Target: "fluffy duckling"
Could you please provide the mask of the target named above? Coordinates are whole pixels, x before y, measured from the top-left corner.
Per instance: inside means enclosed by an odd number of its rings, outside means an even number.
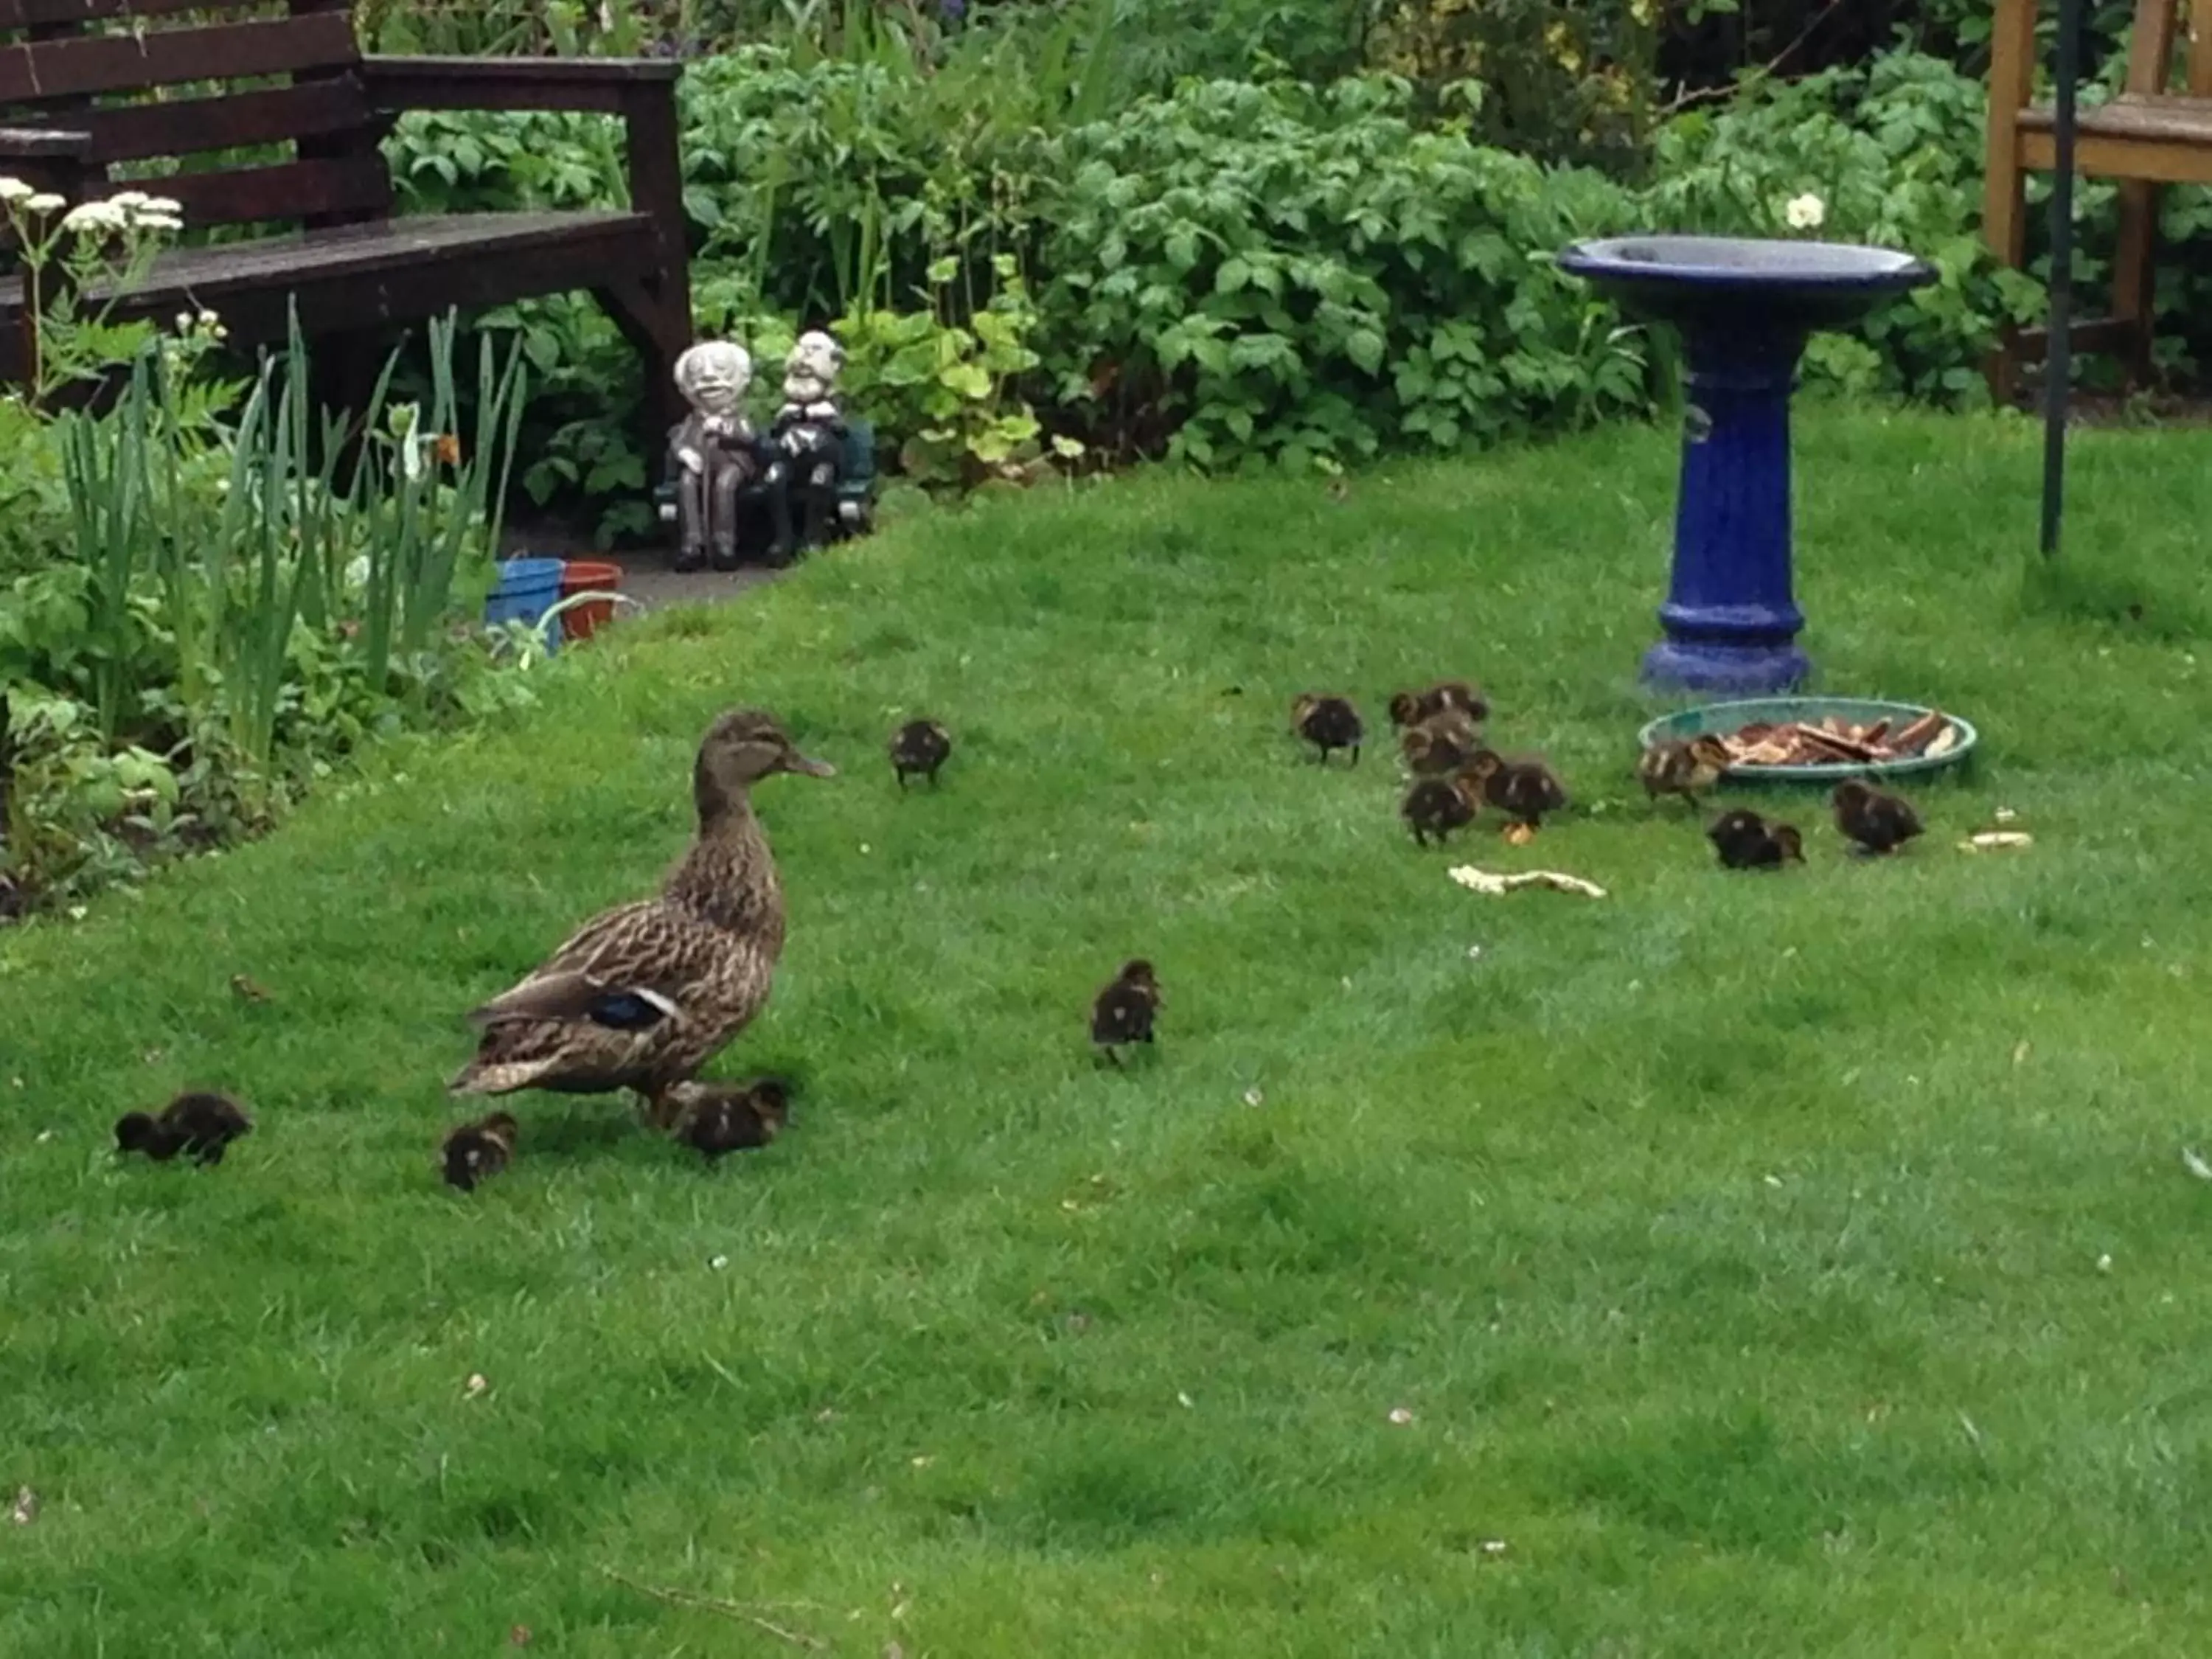
[[[732,1152],[761,1148],[771,1143],[787,1124],[791,1087],[781,1079],[763,1078],[744,1085],[696,1084],[689,1086],[694,1096],[677,1130],[678,1138],[701,1152],[711,1163]]]
[[[1836,824],[1843,835],[1869,854],[1887,854],[1923,833],[1923,825],[1914,808],[1902,798],[1880,790],[1862,780],[1851,779],[1837,785],[1832,798]]]
[[[1392,696],[1389,707],[1394,725],[1404,729],[1447,713],[1456,713],[1474,724],[1487,720],[1490,707],[1481,693],[1466,681],[1442,681],[1419,691],[1401,691]]]
[[[1707,838],[1715,846],[1722,867],[1733,870],[1779,868],[1790,860],[1803,863],[1801,836],[1796,827],[1784,823],[1770,824],[1759,814],[1745,808],[1722,813],[1706,830]]]
[[[1100,991],[1093,1003],[1091,1026],[1092,1040],[1106,1060],[1120,1065],[1119,1048],[1133,1042],[1153,1043],[1155,1018],[1164,1003],[1153,966],[1148,960],[1139,958],[1126,963],[1114,980]]]
[[[515,1116],[505,1111],[495,1111],[479,1120],[459,1127],[441,1143],[445,1182],[463,1191],[471,1191],[477,1184],[501,1172],[512,1159],[519,1127]]]
[[[1516,823],[1534,830],[1547,813],[1562,811],[1569,805],[1569,798],[1561,780],[1540,757],[1506,761],[1487,748],[1478,751],[1467,763],[1467,775],[1480,784],[1484,800],[1497,807]]]
[[[1438,777],[1458,772],[1483,750],[1480,732],[1471,720],[1456,709],[1446,709],[1404,728],[1401,737],[1401,751],[1409,769],[1420,777]]]
[[[1697,792],[1710,788],[1719,781],[1729,763],[1729,750],[1717,737],[1707,733],[1686,741],[1662,741],[1647,749],[1639,759],[1637,774],[1654,804],[1663,794],[1679,794],[1694,811]]]
[[[1353,766],[1358,763],[1364,735],[1364,726],[1357,709],[1349,700],[1335,695],[1305,693],[1295,698],[1292,708],[1292,727],[1297,735],[1317,747],[1321,763],[1325,765],[1332,750],[1348,748]]]
[[[890,739],[889,754],[901,790],[905,789],[910,775],[925,775],[933,787],[937,783],[938,773],[952,751],[949,733],[940,723],[930,719],[916,719],[901,726]]]
[[[1439,845],[1447,843],[1449,832],[1470,824],[1478,814],[1482,801],[1480,780],[1464,769],[1452,776],[1418,778],[1403,799],[1401,811],[1419,846],[1425,847],[1432,835]]]
[[[183,1151],[202,1167],[221,1163],[228,1144],[251,1132],[252,1122],[240,1103],[227,1095],[210,1091],[179,1093],[157,1115],[133,1111],[118,1119],[114,1130],[118,1152],[142,1152],[156,1161],[167,1162]]]

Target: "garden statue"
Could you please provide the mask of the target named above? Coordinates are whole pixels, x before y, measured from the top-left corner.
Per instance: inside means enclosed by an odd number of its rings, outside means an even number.
[[[675,498],[678,544],[674,565],[678,571],[696,571],[710,561],[717,570],[735,570],[762,543],[769,562],[782,562],[791,548],[788,507],[782,484],[785,471],[742,411],[752,371],[750,358],[741,345],[724,340],[695,343],[678,358],[672,378],[692,412],[670,434],[668,474]]]
[[[843,348],[826,331],[810,331],[800,335],[787,358],[782,403],[771,426],[770,437],[779,453],[776,463],[788,470],[781,481],[796,509],[799,544],[811,550],[827,544],[847,529],[841,508],[841,489],[847,474],[848,427],[836,393],[836,382],[846,360]]]

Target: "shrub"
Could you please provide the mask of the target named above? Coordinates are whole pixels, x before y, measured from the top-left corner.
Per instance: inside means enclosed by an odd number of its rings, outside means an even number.
[[[1124,453],[1154,447],[1203,465],[1264,457],[1298,464],[1364,457],[1407,443],[1443,448],[1586,422],[1643,404],[1644,378],[1634,342],[1586,289],[1556,270],[1552,255],[1566,240],[1627,228],[1634,221],[1632,197],[1596,173],[1556,171],[1413,121],[1404,82],[1366,80],[1315,93],[1289,84],[1195,83],[1065,136],[1055,144],[1038,260],[1046,354],[1058,402],[1110,448]]]

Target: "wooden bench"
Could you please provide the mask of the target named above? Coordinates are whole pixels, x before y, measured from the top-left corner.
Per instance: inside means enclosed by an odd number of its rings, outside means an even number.
[[[295,303],[303,331],[355,367],[374,361],[391,327],[463,308],[590,289],[642,358],[654,440],[676,417],[672,366],[692,337],[675,97],[679,66],[665,60],[388,58],[361,53],[348,0],[0,0],[0,170],[76,204],[133,187],[181,203],[188,243],[163,254],[116,314],[161,318],[203,305],[217,312],[236,342],[281,343]],[[379,144],[398,113],[410,109],[583,111],[619,116],[626,125],[630,206],[624,210],[394,216],[392,179]],[[22,381],[36,360],[20,271],[0,284],[0,379]],[[197,245],[192,231],[242,225],[273,232]]]
[[[2154,326],[2154,291],[2158,186],[2167,184],[2212,184],[2212,0],[2136,0],[2124,94],[2105,105],[2079,110],[2076,125],[2075,173],[2120,180],[2118,243],[2112,270],[2112,315],[2074,325],[2069,335],[2074,349],[2119,356],[2132,380],[2148,374]],[[2052,110],[2032,105],[2039,0],[1998,0],[1993,27],[1984,234],[1996,256],[2015,269],[2026,264],[2025,182],[2027,172],[2056,167]],[[2021,362],[2040,359],[2049,349],[2046,330],[2008,334],[1990,367],[1991,386],[2001,401],[2012,398]],[[2185,92],[2172,87],[2181,24],[2194,8]]]

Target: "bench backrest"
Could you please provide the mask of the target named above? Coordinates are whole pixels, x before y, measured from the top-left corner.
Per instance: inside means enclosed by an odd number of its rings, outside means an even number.
[[[69,128],[93,135],[91,197],[134,186],[179,201],[188,228],[286,221],[322,225],[379,216],[391,210],[391,181],[377,143],[383,127],[354,71],[361,61],[349,0],[0,0],[0,126]]]
[[[2137,0],[2130,37],[2127,90],[2141,95],[2164,95],[2172,90],[2179,35],[2186,27],[2190,35],[2184,78],[2186,93],[2196,97],[2212,96],[2212,0]]]

